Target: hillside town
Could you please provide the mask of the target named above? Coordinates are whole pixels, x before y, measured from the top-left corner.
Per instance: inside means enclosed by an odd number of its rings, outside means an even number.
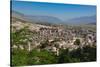
[[[13,42],[16,40],[12,39],[12,48],[16,49],[19,48],[23,50],[25,49],[29,51],[34,50],[32,49],[37,49],[39,51],[42,49],[44,49],[51,52],[56,53],[54,54],[58,56],[59,54],[59,50],[62,49],[68,49],[70,51],[74,50],[78,48],[83,48],[83,47],[88,45],[91,46],[96,46],[96,31],[92,30],[87,28],[88,29],[79,26],[75,26],[61,25],[62,24],[56,25],[49,25],[32,23],[28,23],[23,21],[17,20],[13,18],[12,20],[11,27],[12,27],[11,30],[13,33],[20,32],[21,34],[22,37],[23,35],[23,38],[21,38],[17,41],[19,41],[22,43]],[[20,37],[20,35],[17,36],[17,35],[15,36]],[[13,36],[12,37],[13,39]]]
[[[11,0],[10,19],[10,42],[11,60],[11,64],[9,64],[13,67],[18,66],[26,66],[41,65],[48,64],[46,65],[53,64],[61,64],[72,63],[93,62],[97,61],[97,28],[96,30],[97,19],[96,6],[94,5],[85,5],[75,4],[51,3],[35,2],[17,1],[13,0],[12,2]]]

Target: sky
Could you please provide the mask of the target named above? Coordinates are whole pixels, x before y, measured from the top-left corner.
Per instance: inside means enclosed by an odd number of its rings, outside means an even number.
[[[90,5],[81,5],[69,4],[65,4],[51,3],[36,2],[31,2],[21,1],[17,1],[13,0],[12,3],[11,9],[15,11],[17,11],[26,15],[37,16],[35,15],[42,16],[51,16],[56,17],[60,19],[66,21],[64,20],[68,20],[71,19],[85,16],[89,16],[96,15],[96,6]]]

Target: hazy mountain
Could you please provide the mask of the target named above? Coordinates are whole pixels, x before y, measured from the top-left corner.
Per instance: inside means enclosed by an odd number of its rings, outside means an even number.
[[[11,11],[11,16],[19,19],[25,20],[24,16],[25,18],[25,15],[19,12],[15,11]]]
[[[32,21],[37,22],[45,23],[43,22],[51,23],[55,23],[53,24],[57,23],[61,23],[62,21],[58,18],[50,16],[27,16],[25,17]]]
[[[69,24],[96,24],[96,15],[92,15],[94,16],[87,16],[76,18],[71,19],[67,21]]]
[[[16,11],[12,11],[12,16],[18,18],[22,19],[23,20],[35,23],[39,23],[43,24],[41,23],[46,24],[60,24],[58,23],[63,24],[75,24],[73,25],[77,24],[75,25],[80,24],[92,24],[93,25],[94,24],[95,26],[96,22],[96,15],[91,16],[87,16],[81,17],[70,19],[66,21],[62,21],[62,20],[56,17],[48,16],[34,16],[26,15]]]
[[[96,25],[96,23],[94,22],[92,23],[88,23],[88,25]]]
[[[63,22],[59,19],[60,18],[49,16],[35,16],[25,15],[21,13],[14,11],[12,11],[12,16],[18,18],[22,19],[26,21],[38,23],[54,23],[55,24]]]

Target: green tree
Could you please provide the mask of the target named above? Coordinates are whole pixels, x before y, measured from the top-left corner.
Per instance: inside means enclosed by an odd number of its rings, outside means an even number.
[[[74,45],[80,45],[80,39],[76,39],[74,43]]]
[[[82,62],[85,62],[96,61],[96,47],[86,46],[82,47],[84,48],[79,48],[70,52],[71,55],[69,55],[73,58],[79,59],[81,63]]]
[[[42,49],[49,45],[49,43],[48,39],[40,43],[40,48]]]
[[[11,62],[11,66],[20,66],[27,65],[28,59],[28,55],[27,57],[28,53],[26,50],[14,49],[12,51]]]
[[[71,61],[71,59],[68,49],[65,50],[63,49],[60,50],[60,55],[58,57],[58,63],[70,63]]]
[[[90,62],[91,61],[96,61],[96,47],[86,46],[84,47],[83,48],[83,58],[80,60],[84,62],[86,61]]]
[[[57,62],[56,59],[55,55],[51,52],[49,52],[45,50],[38,51],[36,50],[32,50],[29,54],[28,58],[29,56],[29,60],[28,65],[32,65],[41,64],[53,64]]]

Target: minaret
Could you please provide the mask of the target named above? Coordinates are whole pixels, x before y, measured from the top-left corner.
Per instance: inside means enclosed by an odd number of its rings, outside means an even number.
[[[28,42],[28,51],[32,50],[31,49],[31,44],[32,43]]]

